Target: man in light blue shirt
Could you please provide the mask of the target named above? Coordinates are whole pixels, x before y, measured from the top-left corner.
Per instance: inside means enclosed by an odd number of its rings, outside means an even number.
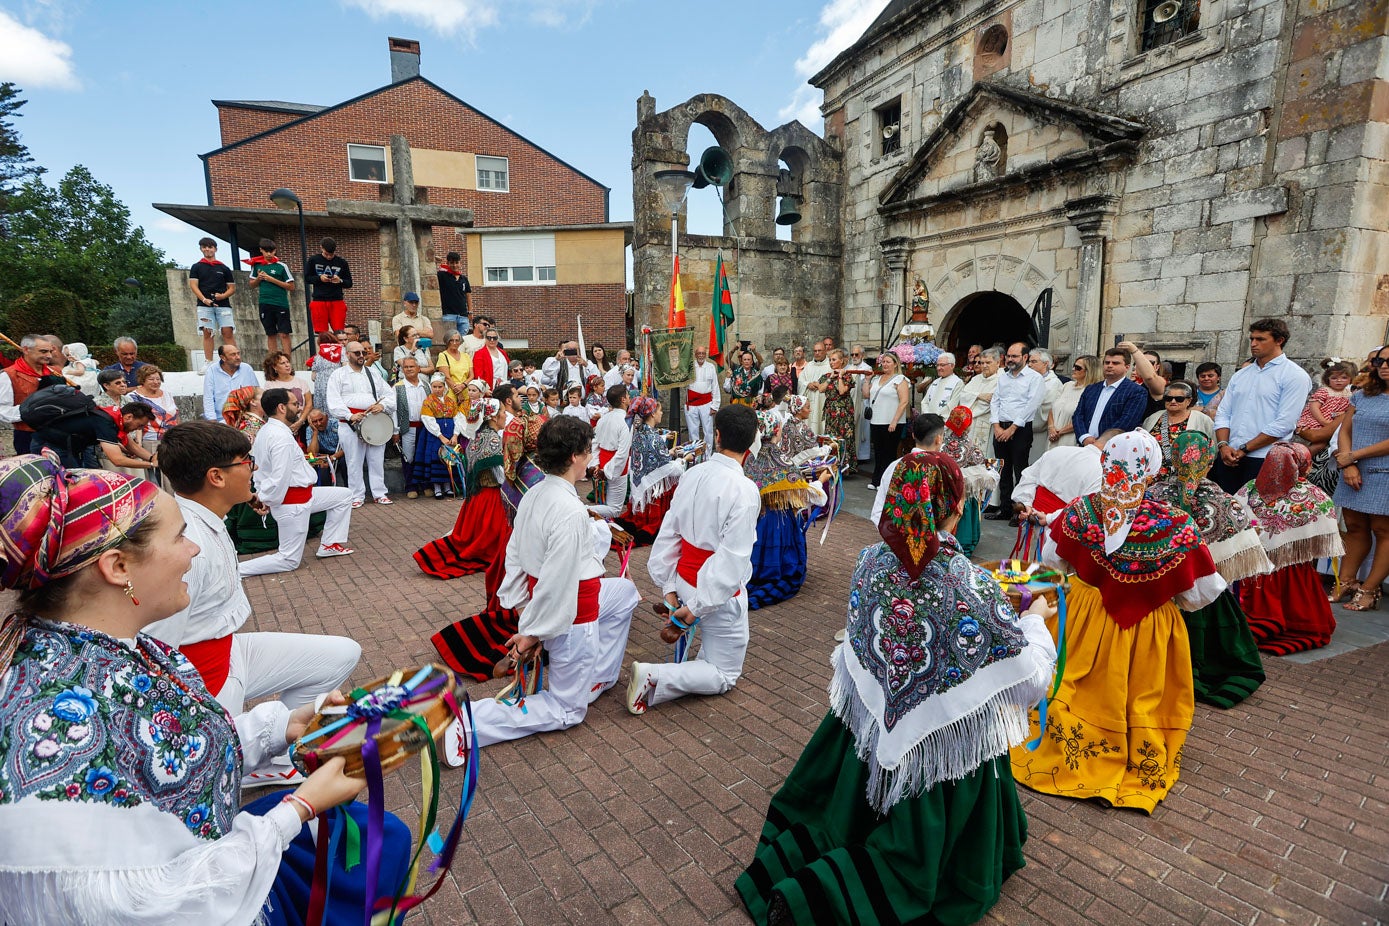
[[[1210,477],[1225,491],[1232,494],[1258,475],[1270,445],[1292,437],[1312,385],[1310,376],[1283,354],[1289,334],[1288,325],[1282,319],[1266,318],[1253,322],[1249,328],[1250,351],[1254,362],[1235,373],[1229,383],[1215,417],[1216,436],[1219,454]]]
[[[208,367],[205,374],[203,417],[208,420],[221,421],[223,406],[233,390],[243,386],[259,386],[258,378],[251,366],[242,362],[240,349],[234,344],[223,344],[218,348],[219,360],[217,364]]]
[[[1002,520],[1011,518],[1011,497],[1013,489],[1024,468],[1028,465],[1033,439],[1033,421],[1045,395],[1045,384],[1041,375],[1028,366],[1029,351],[1026,344],[1017,342],[1010,345],[1005,356],[1005,368],[1000,376],[990,403],[994,454],[1002,463],[997,507],[983,515],[989,520]]]

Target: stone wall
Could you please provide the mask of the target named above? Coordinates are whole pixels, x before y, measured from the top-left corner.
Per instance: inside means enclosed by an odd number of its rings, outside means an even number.
[[[638,123],[633,135],[633,181],[634,215],[633,262],[636,324],[665,327],[671,282],[670,213],[653,174],[664,169],[689,169],[688,130],[694,122],[707,126],[734,161],[734,178],[726,189],[726,236],[685,235],[683,206],[680,213],[681,280],[689,323],[696,328],[698,344],[707,342],[715,267],[720,251],[727,268],[737,321],[731,334],[759,345],[800,343],[840,331],[841,253],[838,224],[842,181],[838,151],[795,121],[768,131],[734,103],[718,95],[704,94],[659,114],[649,94],[638,100]],[[774,219],[778,194],[801,195],[802,221],[793,227],[790,242],[776,239]],[[712,195],[712,190],[693,190],[690,195]],[[790,166],[785,174],[779,169],[779,160]]]
[[[880,303],[903,302],[903,274],[884,257],[883,241],[905,238],[895,258],[931,284],[937,324],[985,258],[1041,278],[1023,296],[1046,284],[1054,289],[1053,331],[1064,334],[1068,316],[1081,328],[1061,352],[1094,351],[1122,333],[1182,360],[1215,359],[1231,364],[1247,352],[1244,329],[1252,318],[1282,315],[1295,325],[1290,351],[1298,359],[1361,355],[1383,340],[1389,308],[1389,189],[1389,0],[1212,0],[1202,3],[1196,32],[1146,53],[1138,52],[1138,5],[1132,0],[1038,0],[944,3],[911,3],[811,80],[825,91],[826,135],[844,151],[844,338],[876,341]],[[880,199],[904,174],[932,133],[966,101],[979,77],[1013,91],[1142,125],[1141,139],[1122,165],[1106,172],[1102,188],[1058,190],[1060,181],[1008,185],[1008,175],[1064,156],[1065,116],[1009,138],[1007,172],[997,185],[956,208],[889,210]],[[874,110],[901,96],[901,150],[883,156]],[[1010,37],[1005,55],[982,55],[977,45],[987,29],[1002,25]],[[957,152],[937,165],[944,177],[969,171],[969,158]],[[1087,212],[1065,206],[1076,194],[1114,199]],[[960,125],[961,139],[977,146],[976,126]],[[1082,317],[1088,304],[1100,316],[1093,325]],[[1093,265],[1091,292],[1083,268]]]

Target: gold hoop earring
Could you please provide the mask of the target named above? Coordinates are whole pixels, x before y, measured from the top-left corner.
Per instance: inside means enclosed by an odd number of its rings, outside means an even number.
[[[131,601],[134,606],[139,606],[140,602],[135,593],[132,583],[128,579],[123,589],[124,593]]]

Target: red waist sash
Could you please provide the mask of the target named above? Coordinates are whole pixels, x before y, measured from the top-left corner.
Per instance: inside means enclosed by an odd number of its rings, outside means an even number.
[[[616,450],[610,450],[600,447],[598,450],[599,466],[605,469],[607,465],[613,458],[616,454]],[[620,475],[626,475],[628,467],[624,466],[624,469]]]
[[[577,625],[592,622],[597,619],[599,611],[599,596],[601,577],[588,579],[578,582],[577,605],[576,615],[573,623]],[[527,592],[532,594],[537,581],[535,577],[527,576]]]
[[[312,493],[313,486],[295,486],[287,489],[281,505],[289,505],[304,504],[310,502]]]
[[[677,575],[690,585],[697,587],[699,570],[712,555],[714,551],[705,549],[692,545],[682,538],[679,558],[677,564]],[[738,597],[743,590],[739,589],[733,597]]]
[[[1045,487],[1039,485],[1036,491],[1032,507],[1043,514],[1049,514],[1065,508],[1069,503],[1056,495]]]
[[[232,635],[228,634],[218,638],[181,645],[178,649],[193,665],[202,677],[209,692],[215,697],[224,686],[229,676],[232,641]]]
[[[701,393],[691,389],[687,391],[687,407],[699,407],[710,404],[713,398],[712,393]]]

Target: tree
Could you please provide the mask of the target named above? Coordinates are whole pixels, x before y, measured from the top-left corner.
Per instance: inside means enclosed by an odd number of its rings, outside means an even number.
[[[19,111],[27,101],[20,98],[19,89],[11,82],[0,82],[0,212],[4,211],[5,200],[18,182],[39,176],[43,173],[43,168],[35,164],[27,148],[20,140],[20,136],[14,125],[14,119],[22,115]]]
[[[97,181],[86,167],[79,165],[68,171],[54,188],[37,177],[30,178],[8,198],[8,233],[0,236],[0,306],[21,295],[47,289],[67,291],[77,296],[82,308],[82,330],[55,332],[67,338],[79,334],[93,344],[105,339],[108,308],[119,297],[128,295],[124,281],[132,277],[141,283],[146,297],[167,299],[164,254],[147,240],[141,227],[131,225],[129,209],[116,198],[113,189]]]

